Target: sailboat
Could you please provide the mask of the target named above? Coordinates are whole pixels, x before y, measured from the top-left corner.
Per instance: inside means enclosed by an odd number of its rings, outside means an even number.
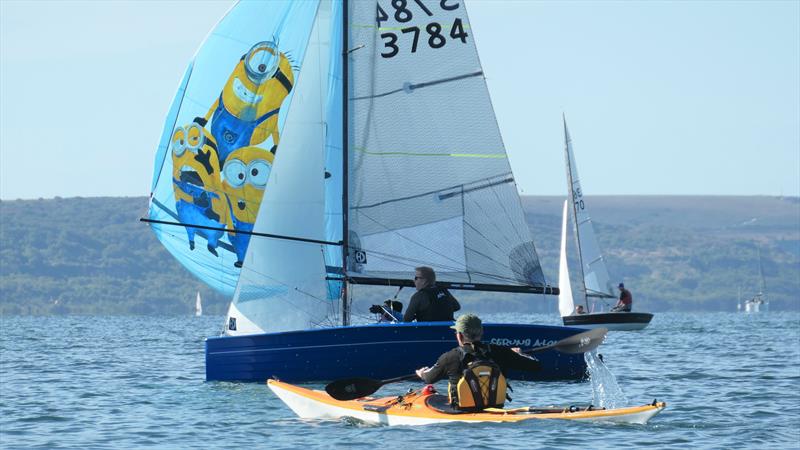
[[[766,292],[766,283],[763,271],[763,266],[761,256],[760,247],[758,253],[760,283],[758,291],[751,299],[744,301],[743,308],[746,313],[754,313],[767,312],[769,308],[769,305]]]
[[[198,290],[196,297],[195,312],[195,316],[202,316],[202,306],[201,297],[199,292]]]
[[[415,266],[435,268],[438,285],[451,290],[487,291],[483,301],[501,306],[497,294],[507,292],[556,296],[559,290],[546,282],[524,214],[494,114],[463,1],[456,0],[403,2],[291,1],[265,2],[241,2],[233,6],[211,32],[190,63],[169,110],[156,155],[147,221],[163,245],[192,273],[213,288],[232,297],[221,335],[205,339],[206,380],[263,382],[270,377],[296,382],[363,376],[381,379],[400,376],[432,362],[455,344],[451,322],[405,323],[353,323],[371,315],[352,310],[353,296],[373,286],[412,287]],[[574,328],[516,323],[486,323],[484,340],[503,345],[523,347],[546,345],[580,332]],[[586,367],[583,357],[548,351],[536,355],[544,368],[536,373],[508,373],[510,379],[583,379]]]
[[[596,239],[592,223],[582,191],[575,161],[572,145],[565,118],[563,118],[565,142],[565,156],[569,197],[564,203],[562,218],[562,226],[559,271],[559,309],[564,325],[583,328],[593,328],[602,327],[612,330],[640,330],[646,327],[652,319],[653,315],[649,313],[633,312],[605,312],[597,310],[598,299],[611,300],[615,298],[605,262]],[[569,217],[572,217],[573,232],[577,249],[580,272],[581,287],[580,291],[582,307],[585,305],[585,314],[576,313],[570,282],[567,258],[567,234]],[[590,298],[596,301],[590,304]]]

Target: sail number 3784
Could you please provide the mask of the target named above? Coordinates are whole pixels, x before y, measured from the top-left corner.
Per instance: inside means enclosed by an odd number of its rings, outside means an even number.
[[[439,22],[431,22],[423,27],[417,26],[404,27],[399,29],[400,34],[393,32],[386,32],[379,35],[383,40],[384,48],[380,55],[384,58],[391,58],[400,53],[400,36],[409,36],[411,40],[410,53],[416,53],[421,40],[434,49],[442,48],[447,44],[448,38],[452,40],[459,40],[465,44],[468,36],[466,32],[461,18],[455,18],[447,33]],[[429,17],[433,17],[435,13],[421,0],[391,0],[391,8],[387,8],[389,13],[377,3],[377,25],[380,30],[382,22],[390,21],[390,17],[400,24],[409,22],[413,19],[415,12],[419,14],[423,13]],[[453,11],[460,7],[460,3],[449,0],[439,0],[439,8],[445,11]],[[409,7],[411,2],[415,6]]]

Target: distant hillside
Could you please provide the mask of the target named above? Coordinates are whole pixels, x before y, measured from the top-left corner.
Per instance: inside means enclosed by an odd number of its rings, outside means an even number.
[[[633,290],[636,308],[658,311],[683,309],[696,310],[734,310],[739,287],[744,297],[754,294],[758,284],[757,245],[761,250],[772,310],[800,309],[800,201],[796,198],[746,197],[698,197],[616,196],[589,198],[599,242],[607,257],[612,280],[624,280]],[[206,313],[223,314],[229,299],[214,293],[187,272],[163,249],[147,226],[137,220],[146,213],[147,198],[83,198],[0,201],[0,314],[191,314],[196,290],[202,293]],[[562,198],[550,197],[523,197],[523,204],[547,278],[556,284]],[[493,297],[492,307],[540,312],[555,310],[555,298],[519,296]],[[461,292],[459,297],[474,310],[486,310],[485,304],[477,302],[487,294]],[[380,294],[358,299],[357,308],[376,299]]]

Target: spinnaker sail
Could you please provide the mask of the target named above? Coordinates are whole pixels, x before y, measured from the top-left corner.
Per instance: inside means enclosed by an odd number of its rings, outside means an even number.
[[[317,5],[313,2],[272,1],[268,2],[243,2],[234,6],[218,24],[199,49],[186,72],[168,114],[156,155],[148,218],[155,233],[165,247],[191,272],[216,290],[229,295],[234,291],[268,181],[281,146],[281,135],[294,92],[296,79],[308,40]]]

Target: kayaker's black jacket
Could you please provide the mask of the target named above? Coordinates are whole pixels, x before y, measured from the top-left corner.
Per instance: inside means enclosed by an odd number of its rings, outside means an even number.
[[[454,313],[460,309],[460,304],[447,290],[434,286],[421,289],[411,297],[410,302],[403,318],[403,322],[410,322],[416,319],[418,322],[441,321],[454,321]]]
[[[507,347],[477,342],[471,346],[457,347],[441,355],[434,366],[428,371],[423,374],[422,378],[426,383],[431,384],[447,378],[451,387],[455,386],[463,375],[463,371],[466,367],[464,353],[475,353],[474,345],[479,351],[488,352],[490,359],[496,363],[504,374],[509,370],[515,370],[531,372],[540,370],[541,366],[540,362],[534,358],[522,355]]]

